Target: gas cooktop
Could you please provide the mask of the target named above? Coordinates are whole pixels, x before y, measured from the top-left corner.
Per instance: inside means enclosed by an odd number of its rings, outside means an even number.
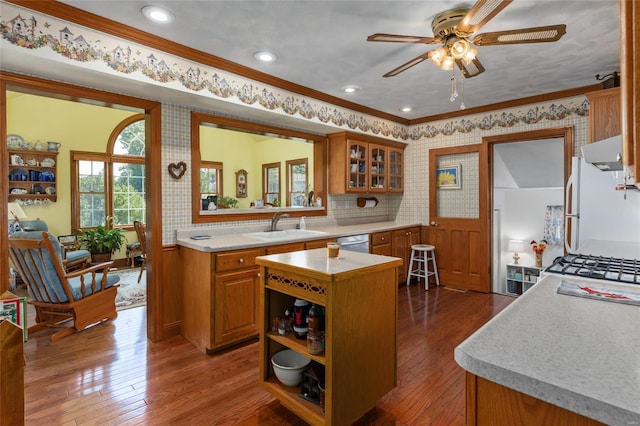
[[[546,268],[544,272],[565,275],[578,276],[595,279],[599,279],[640,285],[640,261],[635,259],[628,259],[612,257],[586,255],[580,254],[568,254],[556,259],[553,264]]]

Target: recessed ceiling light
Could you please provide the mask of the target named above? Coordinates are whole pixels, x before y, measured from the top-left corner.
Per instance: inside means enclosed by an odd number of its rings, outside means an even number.
[[[266,63],[270,63],[276,61],[277,57],[278,56],[274,53],[269,51],[258,51],[254,53],[254,56],[258,61]]]
[[[175,15],[169,11],[160,7],[156,6],[144,6],[141,10],[142,14],[148,19],[154,22],[159,23],[169,23],[175,21]]]
[[[354,86],[348,86],[342,89],[345,93],[354,93],[360,90],[358,88]]]
[[[412,111],[412,108],[410,107],[402,107],[401,110],[403,112],[408,112]]]

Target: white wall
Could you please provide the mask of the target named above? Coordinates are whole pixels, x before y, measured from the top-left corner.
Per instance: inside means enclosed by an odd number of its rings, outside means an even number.
[[[507,252],[508,242],[512,239],[523,240],[527,248],[524,253],[520,253],[520,264],[526,266],[534,266],[535,262],[533,252],[528,245],[531,240],[540,241],[543,237],[546,205],[564,205],[564,188],[546,188],[528,189],[496,188],[494,192],[494,215],[499,214],[500,221],[499,225],[500,231],[499,245],[500,263],[498,271],[494,276],[498,277],[497,283],[494,279],[494,292],[505,292],[506,265],[513,263],[513,253]],[[545,267],[551,264],[556,257],[563,255],[563,247],[548,246],[543,255],[543,266]]]

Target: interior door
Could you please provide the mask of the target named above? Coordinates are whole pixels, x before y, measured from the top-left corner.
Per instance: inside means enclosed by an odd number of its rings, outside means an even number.
[[[445,286],[488,292],[490,288],[490,260],[488,238],[488,217],[486,197],[480,195],[481,188],[486,188],[487,176],[486,167],[479,167],[487,161],[485,144],[433,149],[429,153],[430,200],[429,205],[430,216],[429,242],[436,247],[436,255],[440,281]]]

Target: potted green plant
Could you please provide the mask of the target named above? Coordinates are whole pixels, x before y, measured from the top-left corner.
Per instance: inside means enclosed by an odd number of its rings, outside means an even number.
[[[113,217],[106,217],[106,225],[100,225],[95,228],[82,230],[79,239],[81,246],[91,253],[93,263],[100,263],[110,261],[114,252],[120,249],[126,241],[126,237],[122,228],[113,228]]]
[[[217,207],[220,208],[236,208],[238,203],[238,200],[232,197],[228,196],[224,196],[224,197],[219,198],[217,202]]]

